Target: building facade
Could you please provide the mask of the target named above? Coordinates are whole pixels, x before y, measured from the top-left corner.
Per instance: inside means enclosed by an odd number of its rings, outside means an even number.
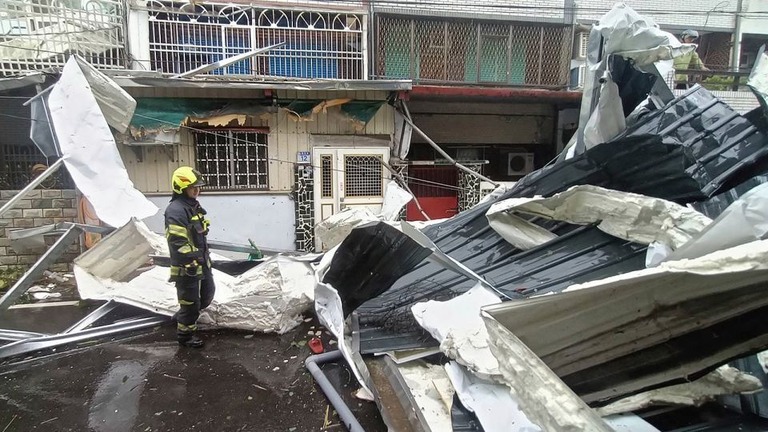
[[[476,203],[486,185],[448,163],[435,148],[497,182],[514,181],[552,160],[576,129],[580,99],[579,78],[588,27],[613,6],[614,1],[581,2],[558,0],[471,2],[467,0],[359,1],[263,1],[53,0],[9,0],[0,4],[0,73],[8,78],[0,80],[0,121],[19,132],[0,135],[0,161],[6,169],[6,189],[22,187],[30,164],[43,162],[26,136],[24,99],[55,80],[55,72],[73,52],[106,73],[138,100],[138,107],[129,132],[115,137],[135,186],[163,208],[170,194],[169,175],[179,164],[195,165],[208,181],[205,200],[214,218],[214,238],[242,244],[249,239],[270,250],[314,250],[314,225],[344,207],[364,206],[376,211],[381,204],[391,169],[403,175],[432,218],[448,217]],[[768,31],[765,21],[766,0],[699,0],[686,4],[644,0],[629,5],[673,33],[693,27],[702,33],[699,52],[712,70],[737,63],[748,69],[751,55]],[[405,115],[428,137],[413,132],[410,148],[404,154],[396,136]],[[203,72],[196,69],[259,49],[265,51]],[[161,229],[159,216],[148,221],[154,229]],[[421,213],[409,208],[408,217],[418,219]]]

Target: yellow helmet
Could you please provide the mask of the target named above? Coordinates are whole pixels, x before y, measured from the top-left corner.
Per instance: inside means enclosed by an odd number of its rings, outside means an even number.
[[[173,172],[172,179],[172,190],[178,194],[182,194],[187,187],[194,186],[203,186],[205,183],[200,172],[188,166],[183,166],[178,168]]]

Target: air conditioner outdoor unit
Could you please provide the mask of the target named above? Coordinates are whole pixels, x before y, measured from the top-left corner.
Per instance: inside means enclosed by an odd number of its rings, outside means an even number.
[[[534,153],[513,152],[508,154],[507,173],[508,176],[520,176],[528,174],[534,170]]]
[[[579,58],[586,58],[588,49],[588,43],[589,33],[583,32],[585,33],[579,33],[577,39],[577,53]]]
[[[583,88],[585,84],[586,74],[586,65],[580,65],[582,66],[578,66],[577,79],[577,83],[579,88]]]

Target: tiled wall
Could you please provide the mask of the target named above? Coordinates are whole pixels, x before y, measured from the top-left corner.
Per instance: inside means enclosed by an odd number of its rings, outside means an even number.
[[[480,201],[481,197],[480,190],[480,186],[481,182],[479,178],[463,171],[459,171],[459,187],[458,206],[459,212],[469,209]],[[472,170],[477,172],[481,172],[481,165],[468,165],[467,167]]]
[[[314,209],[313,202],[314,198],[313,179],[313,171],[311,165],[295,165],[295,184],[293,194],[296,212],[295,217],[295,226],[296,250],[301,251],[309,252],[314,251]]]
[[[43,250],[26,253],[18,253],[12,249],[10,245],[9,232],[14,230],[37,227],[62,222],[75,222],[77,218],[77,199],[75,190],[52,190],[45,189],[32,191],[13,208],[3,215],[0,219],[0,269],[6,269],[14,267],[27,267],[36,262],[45,251]],[[72,261],[80,252],[79,242],[75,242],[48,270],[63,272],[70,271]],[[5,204],[19,192],[17,191],[3,189],[0,193],[0,206]],[[48,245],[58,237],[54,235],[45,240]]]

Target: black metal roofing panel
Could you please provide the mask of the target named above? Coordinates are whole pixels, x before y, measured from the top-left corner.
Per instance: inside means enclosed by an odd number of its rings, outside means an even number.
[[[527,176],[498,200],[516,197],[549,196],[579,184],[590,184],[685,203],[701,201],[725,190],[732,182],[766,160],[768,155],[768,137],[752,123],[702,88],[696,87],[661,109],[648,114],[611,142],[597,146],[571,159],[550,165]],[[645,247],[611,237],[592,227],[576,227],[566,224],[541,223],[560,237],[539,247],[523,252],[515,248],[489,227],[485,214],[492,203],[483,203],[440,224],[425,228],[423,232],[444,252],[480,275],[510,298],[520,298],[537,293],[561,290],[570,284],[598,279],[643,268]],[[365,353],[417,346],[427,346],[431,343],[412,318],[409,307],[418,301],[448,299],[467,291],[475,282],[435,263],[423,261],[401,277],[378,297],[370,297],[356,310],[361,353]]]

